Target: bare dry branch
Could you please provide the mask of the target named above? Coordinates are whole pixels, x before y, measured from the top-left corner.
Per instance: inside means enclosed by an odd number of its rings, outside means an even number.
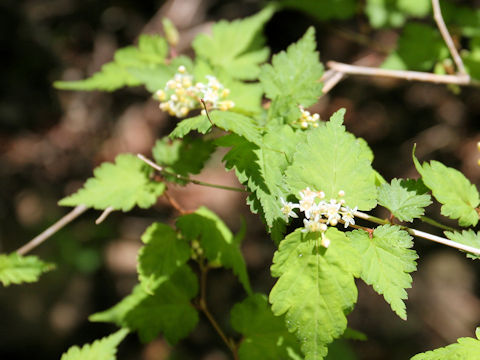
[[[17,254],[24,255],[33,249],[41,244],[69,223],[85,212],[89,208],[84,205],[78,205],[71,211],[51,226],[38,235],[29,242],[17,250]]]

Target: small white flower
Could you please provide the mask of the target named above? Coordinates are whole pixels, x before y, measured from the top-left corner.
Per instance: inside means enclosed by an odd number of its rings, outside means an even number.
[[[357,207],[356,207],[352,209],[348,207],[342,207],[342,219],[344,222],[344,227],[346,228],[350,225],[355,225],[354,214],[357,210]]]
[[[298,218],[298,215],[292,210],[299,207],[299,205],[291,202],[286,202],[284,198],[282,197],[280,198],[282,205],[281,212],[285,215],[285,219],[287,222],[289,217]]]

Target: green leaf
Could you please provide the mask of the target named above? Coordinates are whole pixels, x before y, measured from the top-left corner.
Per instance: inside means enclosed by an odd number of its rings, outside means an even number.
[[[131,293],[115,306],[105,311],[91,315],[88,320],[96,322],[111,322],[138,332],[140,339],[144,342],[149,342],[155,339],[160,332],[164,335],[167,340],[172,344],[185,337],[194,329],[198,321],[198,314],[194,307],[190,304],[190,300],[195,297],[198,291],[198,282],[196,276],[188,266],[184,265],[177,270],[168,280],[160,284],[154,291],[153,295],[148,293],[138,284]]]
[[[222,129],[239,135],[254,143],[261,143],[261,137],[259,129],[255,122],[252,118],[243,115],[228,111],[212,111],[209,113],[210,119],[214,125]],[[171,138],[182,138],[192,130],[196,130],[204,135],[206,133],[211,129],[212,125],[209,121],[206,115],[200,115],[181,121],[172,132],[169,136]]]
[[[268,132],[263,136],[260,147],[240,137],[225,137],[216,141],[218,145],[232,147],[223,159],[228,170],[235,169],[239,181],[246,186],[251,193],[248,200],[252,211],[263,216],[270,231],[283,232],[285,225],[284,216],[281,210],[280,196],[286,198],[288,193],[283,176],[287,167],[291,162],[296,148],[296,144],[302,141],[306,133],[299,131],[295,132],[290,126],[285,125],[271,126]]]
[[[178,56],[171,61],[168,65],[157,65],[153,67],[127,67],[128,73],[135,77],[139,82],[145,86],[147,90],[154,94],[158,90],[164,88],[168,80],[172,79],[178,70],[179,66],[183,65],[189,71],[191,71],[193,67],[192,60],[185,56]]]
[[[347,234],[358,251],[361,262],[361,269],[360,276],[367,284],[372,285],[376,292],[384,296],[385,300],[390,304],[393,311],[401,318],[406,320],[407,316],[405,306],[403,300],[407,299],[407,294],[405,289],[411,287],[412,279],[409,273],[416,271],[416,260],[418,257],[415,251],[410,249],[413,245],[411,236],[405,231],[398,226],[384,225],[376,228],[373,234],[373,238],[370,238],[368,233],[362,230],[356,230]]]
[[[272,60],[272,65],[267,64],[262,67],[262,71],[260,75],[260,80],[265,90],[266,96],[272,100],[279,97],[288,99],[293,104],[298,105],[309,106],[316,102],[321,95],[322,84],[318,81],[323,73],[323,66],[319,61],[319,55],[316,50],[315,31],[313,27],[310,27],[305,34],[298,42],[293,44],[288,47],[287,52],[283,51],[275,55]]]
[[[286,322],[288,330],[296,333],[306,360],[321,359],[326,356],[328,344],[343,334],[347,326],[346,314],[351,311],[357,298],[357,291],[351,266],[356,261],[356,252],[351,246],[345,234],[334,228],[329,228],[325,235],[331,242],[328,250],[320,246],[320,233],[304,233],[299,229],[287,236],[280,244],[278,251],[275,253],[271,269],[273,277],[279,277],[270,294],[270,298],[273,313],[278,316],[286,313]]]
[[[150,180],[149,176],[151,169],[138,158],[131,154],[119,154],[115,160],[115,164],[109,163],[104,163],[94,170],[94,177],[87,180],[83,187],[75,193],[59,201],[59,204],[63,206],[76,206],[82,204],[98,210],[104,210],[109,207],[116,210],[129,211],[136,205],[142,208],[148,208],[154,204],[159,196],[164,192],[165,184],[163,183]]]
[[[396,50],[390,54],[382,65],[383,68],[403,70],[431,71],[436,62],[448,57],[449,53],[438,30],[432,26],[418,23],[410,23],[405,26],[401,35],[398,41],[398,45]]]
[[[417,193],[413,191],[409,191],[401,186],[401,181],[398,179],[393,179],[391,184],[383,184],[378,189],[378,203],[383,206],[389,209],[391,212],[398,220],[412,222],[414,218],[418,218],[424,215],[424,208],[431,204],[431,199],[430,195],[417,195]]]
[[[340,190],[344,191],[346,204],[352,208],[356,206],[361,210],[369,210],[376,206],[376,190],[375,181],[376,177],[364,144],[360,142],[351,134],[347,132],[342,124],[345,110],[343,109],[336,112],[325,125],[308,132],[306,140],[298,144],[292,165],[286,169],[286,181],[290,188],[291,193],[296,194],[307,187],[317,191],[324,191],[326,199],[337,198]]]
[[[142,84],[142,81],[133,74],[131,70],[140,69],[154,69],[160,65],[163,65],[168,51],[168,46],[164,38],[156,35],[148,35],[142,34],[139,39],[138,48],[130,46],[117,50],[114,56],[114,60],[102,66],[102,69],[89,78],[78,81],[58,81],[53,84],[57,89],[72,90],[82,90],[86,91],[95,90],[113,91],[125,86],[137,86]]]
[[[283,0],[280,4],[290,8],[301,10],[321,21],[332,19],[347,19],[353,17],[355,14],[357,3],[353,0],[324,0],[320,1],[302,0]]]
[[[107,337],[95,341],[91,344],[87,344],[80,348],[77,346],[70,347],[68,351],[62,355],[61,360],[116,360],[117,347],[130,331],[127,329],[121,329]]]
[[[467,230],[463,230],[460,234],[460,232],[447,232],[449,231],[444,232],[445,236],[451,240],[464,245],[470,246],[475,248],[480,249],[480,233],[475,233],[472,229]],[[471,253],[467,253],[467,257],[473,259],[480,259],[480,255],[473,254]]]
[[[195,139],[186,137],[181,140],[176,140],[170,141],[166,136],[156,142],[152,151],[155,162],[163,167],[168,171],[178,175],[187,176],[200,173],[209,158],[216,148],[215,144],[211,140]],[[181,180],[174,176],[170,176],[165,173],[164,176],[169,182],[175,182],[185,184],[185,181]]]
[[[370,23],[374,28],[387,27],[398,27],[404,24],[408,17],[412,16],[417,17],[423,17],[429,14],[431,10],[431,4],[430,0],[367,0],[365,8],[365,12],[369,19]]]
[[[462,173],[455,169],[448,167],[437,161],[425,162],[421,166],[413,153],[413,159],[417,171],[421,174],[424,184],[431,190],[434,197],[443,205],[441,208],[441,214],[452,219],[458,219],[460,226],[465,226],[476,225],[479,219],[479,215],[476,210],[479,205],[480,201],[478,192],[476,188]]]
[[[430,190],[426,187],[421,178],[417,178],[419,179],[402,179],[400,183],[400,185],[404,188],[409,191],[414,192],[419,195],[427,194]]]
[[[194,40],[192,44],[197,56],[206,60],[215,68],[228,74],[233,78],[245,80],[252,80],[257,78],[259,71],[259,64],[267,60],[269,54],[268,49],[262,47],[263,41],[259,40],[258,36],[265,23],[270,19],[274,11],[274,7],[270,6],[264,9],[256,15],[240,20],[229,22],[223,20],[215,24],[212,29],[212,36],[202,34],[197,36]]]
[[[283,317],[274,316],[271,310],[265,295],[261,294],[254,294],[249,297],[240,303],[235,304],[231,312],[231,323],[233,328],[244,336],[238,351],[239,360],[252,360],[259,359],[272,360],[289,359],[288,350],[299,353],[299,345],[295,337],[287,331]]]
[[[411,360],[435,360],[452,359],[465,360],[476,359],[480,353],[480,333],[479,328],[477,328],[476,335],[478,339],[466,337],[459,338],[455,344],[451,344],[447,346],[423,353],[418,354],[411,358]]]
[[[176,224],[178,229],[181,231],[183,236],[189,241],[198,240],[204,252],[206,257],[210,262],[219,263],[225,267],[233,270],[234,274],[238,277],[245,290],[251,294],[251,289],[244,259],[239,245],[235,240],[234,236],[222,220],[215,214],[206,208],[202,207],[193,213],[179,217]]]
[[[140,250],[138,256],[138,271],[140,281],[147,292],[151,292],[156,285],[168,279],[176,270],[187,262],[190,257],[190,247],[170,226],[160,223],[153,223],[145,232],[142,236],[142,240],[145,245]]]
[[[9,254],[0,254],[0,281],[5,287],[11,284],[16,284],[37,282],[41,274],[49,271],[55,268],[53,264],[44,262],[35,256],[22,256],[16,253]]]

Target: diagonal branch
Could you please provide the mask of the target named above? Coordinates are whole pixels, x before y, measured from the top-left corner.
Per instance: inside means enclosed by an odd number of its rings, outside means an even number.
[[[439,0],[432,0],[432,4],[434,16],[435,21],[440,32],[448,48],[457,67],[458,73],[460,76],[464,76],[468,79],[470,78],[466,71],[462,60],[455,46],[451,36],[445,24],[444,20],[442,16]]]
[[[24,255],[45,241],[69,223],[85,212],[89,208],[84,205],[78,205],[72,210],[67,214],[51,226],[38,235],[29,242],[17,250],[16,252],[21,255]]]

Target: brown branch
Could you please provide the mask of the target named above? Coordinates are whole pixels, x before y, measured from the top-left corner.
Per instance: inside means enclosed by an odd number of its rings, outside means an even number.
[[[209,268],[208,265],[205,265],[202,260],[198,261],[200,268],[200,297],[199,301],[198,308],[202,311],[223,341],[226,345],[231,351],[235,360],[238,360],[238,355],[237,346],[234,340],[230,338],[228,338],[221,328],[220,326],[208,309],[206,298],[206,288],[207,276]]]
[[[163,194],[172,207],[176,210],[182,215],[189,213],[189,212],[182,207],[174,198],[169,195],[167,189]]]
[[[442,36],[457,67],[458,73],[460,76],[470,79],[469,75],[467,73],[462,60],[455,46],[451,36],[445,24],[444,20],[442,16],[439,0],[432,0],[432,5],[434,16],[435,21],[440,32]]]
[[[24,255],[33,249],[41,244],[69,223],[85,212],[89,208],[84,205],[78,205],[72,210],[51,226],[38,235],[29,242],[21,247],[16,252],[21,255]]]

